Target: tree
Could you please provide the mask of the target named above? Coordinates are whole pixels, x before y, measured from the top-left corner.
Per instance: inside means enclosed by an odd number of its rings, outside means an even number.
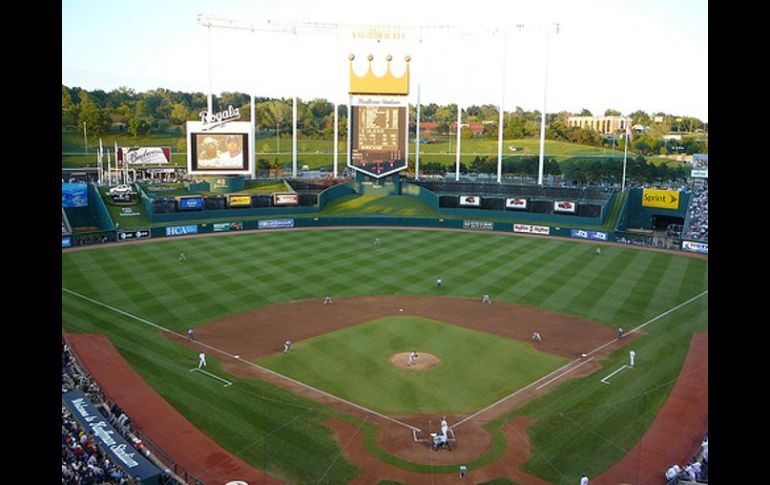
[[[92,100],[88,92],[83,89],[80,93],[80,112],[78,118],[78,123],[81,127],[85,122],[87,131],[97,137],[102,135],[107,132],[110,122],[103,109],[100,109]]]
[[[172,108],[170,116],[171,123],[177,125],[183,125],[186,121],[195,119],[197,117],[193,117],[189,109],[182,103],[175,103]]]
[[[62,125],[74,127],[78,124],[79,108],[72,100],[68,87],[62,85]]]
[[[632,121],[631,120],[632,125],[639,124],[646,126],[650,126],[652,123],[652,119],[647,113],[642,110],[637,110],[629,115]]]
[[[605,111],[604,116],[621,116],[621,113],[615,109],[609,108],[606,110]]]
[[[587,108],[582,108],[578,116],[593,116],[590,110],[586,109]]]

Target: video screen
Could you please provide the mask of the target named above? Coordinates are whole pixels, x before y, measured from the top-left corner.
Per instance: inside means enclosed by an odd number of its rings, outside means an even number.
[[[192,170],[201,171],[209,170],[213,172],[230,171],[241,171],[248,170],[248,135],[244,133],[191,133],[192,144],[191,148]]]

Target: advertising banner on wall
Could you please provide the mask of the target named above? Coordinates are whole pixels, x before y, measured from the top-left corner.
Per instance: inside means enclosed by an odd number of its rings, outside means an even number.
[[[481,198],[479,196],[471,195],[461,195],[459,198],[459,206],[465,206],[480,207],[481,202]]]
[[[132,478],[148,481],[146,483],[156,483],[149,480],[159,476],[162,472],[129,443],[99,411],[86,395],[81,390],[74,390],[62,394],[62,402],[82,428],[96,440],[98,446],[106,452],[112,462],[117,464]]]
[[[165,228],[166,236],[174,236],[192,234],[198,234],[198,224],[193,225],[175,226],[169,226]]]
[[[554,212],[576,213],[576,203],[569,201],[554,201],[554,205],[553,208]]]
[[[60,247],[65,248],[72,247],[72,237],[70,236],[62,236],[62,246]]]
[[[289,228],[294,227],[294,219],[274,219],[270,220],[258,220],[258,229]]]
[[[506,209],[527,209],[527,200],[523,198],[506,198]]]
[[[679,207],[680,195],[678,190],[643,189],[642,200],[642,207],[651,207],[678,210]]]
[[[251,195],[229,195],[228,198],[228,207],[251,207]]]
[[[194,196],[190,197],[176,197],[178,202],[179,210],[202,210],[204,207],[204,200],[202,196]]]
[[[140,230],[128,231],[118,231],[117,238],[119,241],[141,239],[148,238],[152,237],[149,229],[138,229]]]
[[[463,220],[463,229],[482,230],[493,230],[493,222],[485,221]]]
[[[217,232],[236,231],[243,230],[243,222],[227,222],[225,223],[213,223],[213,232]]]
[[[290,205],[296,205],[299,203],[298,198],[298,194],[294,193],[274,193],[273,196],[273,203],[275,206]]]
[[[708,254],[708,243],[699,242],[693,241],[682,241],[682,250],[690,252],[696,252],[701,253]]]
[[[513,231],[519,233],[527,233],[543,235],[550,235],[550,227],[548,226],[529,225],[519,224],[513,224]]]
[[[608,240],[608,233],[603,232],[588,230],[575,229],[571,229],[570,232],[571,237],[575,238],[606,241]]]

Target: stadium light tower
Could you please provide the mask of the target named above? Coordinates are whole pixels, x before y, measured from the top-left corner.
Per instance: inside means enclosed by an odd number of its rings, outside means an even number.
[[[544,81],[543,108],[541,116],[540,139],[539,163],[538,170],[538,185],[543,186],[544,147],[547,95],[548,78],[549,56],[550,32],[546,29],[545,38],[545,68]],[[555,33],[559,34],[559,24],[555,23]]]

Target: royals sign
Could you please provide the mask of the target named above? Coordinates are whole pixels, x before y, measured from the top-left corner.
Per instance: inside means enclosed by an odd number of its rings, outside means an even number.
[[[227,110],[217,113],[210,113],[207,111],[203,111],[199,113],[201,120],[201,130],[207,130],[222,125],[226,123],[240,118],[240,113],[239,108],[235,108],[231,105],[229,105]]]

